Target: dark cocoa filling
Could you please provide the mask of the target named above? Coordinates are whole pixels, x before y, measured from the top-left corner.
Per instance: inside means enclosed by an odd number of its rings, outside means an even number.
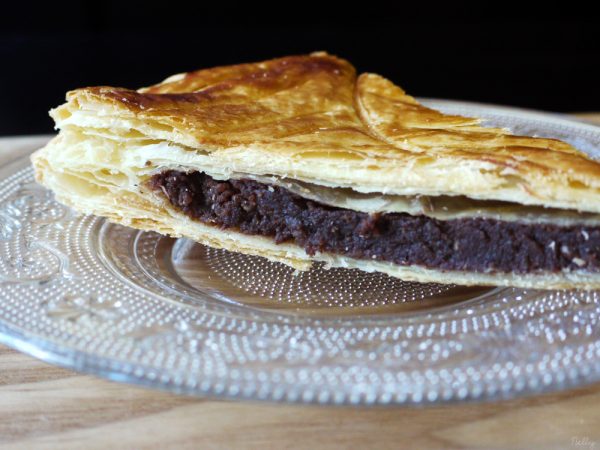
[[[280,187],[247,180],[218,181],[201,172],[166,171],[153,176],[147,184],[151,189],[163,191],[172,205],[193,219],[226,229],[231,228],[246,234],[272,237],[277,243],[292,242],[304,248],[310,256],[318,252],[328,252],[355,258],[390,262],[401,265],[417,265],[429,268],[482,272],[529,273],[539,271],[557,272],[564,269],[597,271],[600,265],[600,227],[569,226],[565,227],[548,224],[530,224],[475,218],[442,221],[425,216],[412,216],[404,213],[368,214],[329,206],[303,198]]]

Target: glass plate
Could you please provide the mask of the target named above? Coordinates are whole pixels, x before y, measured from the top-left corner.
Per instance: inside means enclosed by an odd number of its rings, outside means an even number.
[[[405,282],[382,275],[351,270],[318,268],[299,275],[286,266],[254,257],[241,255],[114,225],[100,218],[79,215],[55,202],[51,193],[35,184],[27,158],[0,169],[0,341],[46,361],[108,378],[187,394],[245,399],[330,404],[417,404],[500,398],[558,389],[600,379],[600,308],[598,292],[553,291],[449,286]],[[483,116],[490,125],[505,126],[520,134],[551,136],[564,139],[591,153],[600,148],[600,128],[551,115],[513,109],[430,99],[426,104],[450,113]]]

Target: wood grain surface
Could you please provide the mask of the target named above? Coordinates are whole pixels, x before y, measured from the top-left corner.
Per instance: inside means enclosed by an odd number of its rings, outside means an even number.
[[[600,449],[600,384],[560,393],[501,402],[420,408],[365,409],[242,403],[188,398],[107,381],[51,366],[0,345],[0,448],[8,448],[252,448],[506,448],[555,448]],[[7,146],[0,144],[0,163],[13,159],[20,144],[32,142],[26,139]],[[600,122],[600,114],[585,114],[585,120]]]

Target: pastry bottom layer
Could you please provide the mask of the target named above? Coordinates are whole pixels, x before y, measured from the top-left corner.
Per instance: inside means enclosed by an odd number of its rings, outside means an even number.
[[[429,268],[487,273],[512,273],[557,272],[565,270],[597,271],[600,266],[600,227],[562,226],[547,224],[529,224],[477,218],[442,221],[425,216],[412,216],[404,213],[370,214],[325,205],[303,198],[280,187],[249,180],[216,180],[201,172],[188,173],[170,170],[154,175],[147,184],[153,190],[163,192],[173,206],[195,220],[247,234],[272,237],[277,243],[290,242],[299,245],[310,255],[320,252],[333,253],[359,259],[369,259],[403,265],[416,265]]]

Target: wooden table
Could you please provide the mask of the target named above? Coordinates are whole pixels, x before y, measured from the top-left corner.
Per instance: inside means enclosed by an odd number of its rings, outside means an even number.
[[[555,394],[495,403],[419,408],[364,409],[243,403],[187,398],[106,381],[51,366],[0,345],[0,447],[5,448],[162,448],[166,447],[189,448],[340,448],[442,448],[574,448],[587,449],[600,448],[600,385]],[[600,123],[600,114],[585,114],[583,118]],[[0,147],[0,163],[9,156]]]

